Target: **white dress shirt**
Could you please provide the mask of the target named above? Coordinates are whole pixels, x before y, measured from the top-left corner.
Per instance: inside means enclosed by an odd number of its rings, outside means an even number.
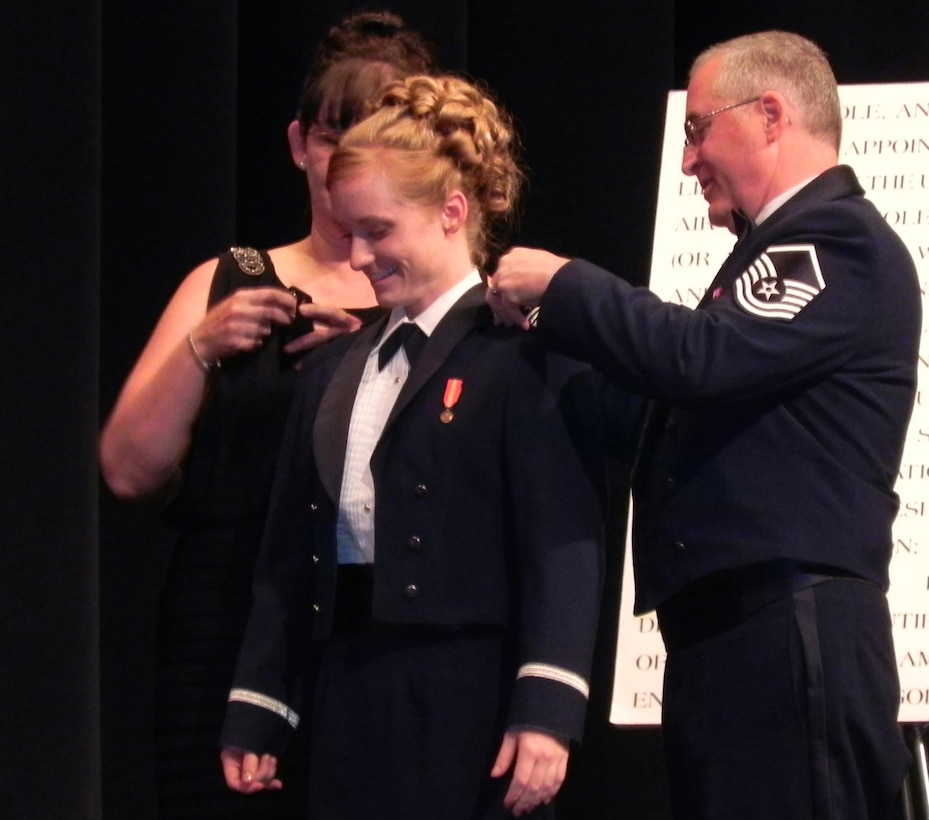
[[[372,563],[374,559],[374,486],[370,460],[392,408],[410,371],[410,365],[403,347],[380,371],[378,365],[378,350],[401,323],[410,321],[403,306],[393,309],[381,338],[373,347],[367,359],[353,407],[348,436],[339,503],[339,513],[337,525],[337,550],[339,563]],[[465,292],[481,282],[479,272],[475,268],[454,286],[439,297],[415,318],[415,322],[428,338],[440,321]]]
[[[813,180],[816,177],[811,177],[785,191],[767,203],[761,210],[754,221],[756,225],[760,224],[778,209],[782,205]]]

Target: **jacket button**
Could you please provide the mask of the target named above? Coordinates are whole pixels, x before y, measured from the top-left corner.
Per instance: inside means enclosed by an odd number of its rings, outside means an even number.
[[[676,482],[674,478],[669,477],[665,481],[665,485],[667,489],[672,490],[676,487]]]
[[[414,492],[417,497],[425,497],[428,493],[428,487],[424,484],[419,484],[414,488]]]
[[[675,541],[672,545],[672,551],[679,554],[686,551],[686,546],[684,542],[680,541]]]
[[[421,551],[422,547],[422,539],[418,536],[415,535],[409,538],[408,544],[410,549],[416,552]]]
[[[313,611],[317,613],[319,613],[321,609],[320,605],[315,603],[312,606]]]
[[[405,587],[403,594],[406,599],[410,600],[415,598],[418,594],[418,587],[414,584],[410,584]]]
[[[318,511],[318,504],[315,502],[311,502],[309,506],[310,511],[314,513]]]
[[[320,560],[319,556],[314,554],[312,557],[312,560],[314,564],[318,564]]]

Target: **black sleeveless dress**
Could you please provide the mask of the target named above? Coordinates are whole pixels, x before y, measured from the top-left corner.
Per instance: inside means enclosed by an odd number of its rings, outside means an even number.
[[[251,606],[251,576],[260,542],[274,466],[295,383],[294,363],[283,358],[280,338],[273,334],[259,350],[228,361],[217,371],[198,420],[179,493],[166,510],[166,521],[180,531],[159,603],[155,720],[156,770],[160,818],[262,818],[306,818],[307,765],[299,747],[282,764],[283,790],[243,796],[226,788],[219,760],[218,739],[239,647]],[[211,306],[239,287],[282,286],[266,253],[235,247],[220,257],[208,300]],[[380,315],[381,308],[353,311],[365,321]]]

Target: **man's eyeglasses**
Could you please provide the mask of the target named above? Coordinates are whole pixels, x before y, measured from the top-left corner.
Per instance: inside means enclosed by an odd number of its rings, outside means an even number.
[[[761,98],[757,97],[740,102],[731,104],[701,115],[689,118],[685,121],[684,126],[685,136],[684,147],[699,145],[707,128],[698,128],[697,124],[729,110],[756,102]]]

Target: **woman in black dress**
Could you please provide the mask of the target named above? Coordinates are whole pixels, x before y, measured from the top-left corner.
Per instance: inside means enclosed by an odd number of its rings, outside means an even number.
[[[294,364],[300,353],[356,328],[377,309],[368,280],[348,265],[349,245],[332,216],[324,183],[329,159],[343,130],[358,119],[368,98],[387,81],[434,67],[430,46],[391,13],[358,13],[336,25],[320,45],[305,83],[297,119],[287,129],[294,164],[306,174],[310,204],[310,232],[298,242],[266,251],[238,247],[197,267],[185,278],[170,301],[127,380],[101,435],[100,460],[104,478],[117,497],[131,501],[165,491],[180,474],[179,490],[168,507],[168,518],[179,534],[160,603],[156,687],[156,762],[160,817],[268,818],[304,816],[305,791],[298,787],[252,800],[227,790],[218,761],[217,744],[234,665],[251,599],[251,576],[266,509],[269,484],[294,383]]]

